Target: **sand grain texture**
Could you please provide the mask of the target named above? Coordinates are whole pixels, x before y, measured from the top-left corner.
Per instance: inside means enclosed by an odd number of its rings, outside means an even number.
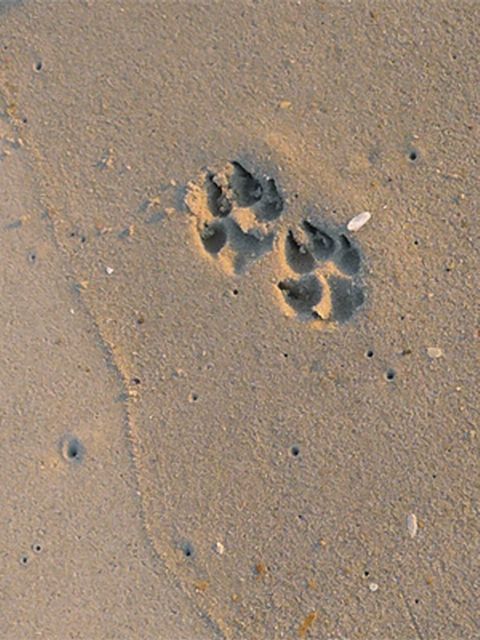
[[[231,638],[236,640],[289,638],[459,640],[476,639],[473,554],[478,534],[478,455],[475,376],[478,369],[478,177],[476,105],[478,101],[478,7],[473,3],[222,3],[215,8],[202,3],[64,2],[23,3],[0,14],[2,139],[0,147],[3,347],[6,377],[2,410],[2,495],[7,515],[2,530],[2,638]],[[229,185],[235,162],[266,184],[273,178],[283,200],[281,215],[265,221],[255,185]],[[317,220],[342,246],[342,258],[309,264],[315,234],[304,222]],[[315,273],[321,281],[324,300],[293,306],[283,283]],[[219,176],[216,187],[237,200],[232,213],[198,193],[195,206],[188,195],[209,172]],[[362,210],[373,216],[351,239],[346,224]],[[228,245],[211,233],[204,224],[233,228]],[[70,438],[78,439],[77,460],[68,459]],[[274,234],[265,251],[253,248],[270,233]],[[44,536],[41,553],[26,551]],[[442,350],[442,358],[428,357],[431,346]],[[408,514],[417,514],[413,534]]]

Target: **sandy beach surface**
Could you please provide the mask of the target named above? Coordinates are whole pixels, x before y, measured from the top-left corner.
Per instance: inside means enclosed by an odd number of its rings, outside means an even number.
[[[478,610],[479,488],[479,201],[480,5],[474,1],[222,1],[13,0],[0,2],[0,361],[0,638],[64,640],[474,640],[480,637]]]

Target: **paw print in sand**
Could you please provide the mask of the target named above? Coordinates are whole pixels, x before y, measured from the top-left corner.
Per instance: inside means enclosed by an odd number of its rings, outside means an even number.
[[[256,177],[236,161],[232,161],[219,173],[205,172],[197,181],[189,182],[186,199],[186,203],[195,220],[196,236],[202,249],[211,256],[216,258],[228,273],[237,274],[245,273],[251,264],[273,249],[275,235],[275,223],[283,212],[284,204],[274,179],[266,176],[261,178]]]
[[[337,231],[328,228],[317,218],[305,218],[296,229],[289,228],[280,242],[280,267],[283,277],[277,282],[277,294],[288,315],[296,317],[301,320],[315,322],[321,326],[334,322],[344,322],[350,319],[365,300],[360,274],[361,270],[361,255],[359,249],[343,230]]]
[[[196,241],[203,252],[219,262],[226,272],[233,275],[245,274],[252,264],[272,250],[278,258],[278,278],[275,288],[278,301],[288,316],[312,323],[319,327],[348,321],[363,304],[365,299],[361,277],[362,260],[360,251],[346,230],[329,228],[319,217],[306,216],[299,225],[282,230],[280,220],[284,207],[284,201],[274,179],[268,176],[256,177],[237,161],[233,161],[216,173],[206,171],[196,180],[188,184],[186,204],[193,217]]]

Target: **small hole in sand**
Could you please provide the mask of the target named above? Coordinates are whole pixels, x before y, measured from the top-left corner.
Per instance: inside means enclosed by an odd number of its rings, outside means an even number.
[[[28,556],[26,555],[22,555],[20,558],[20,563],[24,566],[26,566],[28,563]]]
[[[43,65],[41,61],[38,61],[35,65],[35,69],[38,73],[42,69]]]
[[[386,379],[389,381],[393,381],[396,375],[395,371],[392,369],[388,369],[385,375]]]
[[[70,459],[76,459],[79,455],[79,450],[78,446],[76,442],[70,442],[67,448],[67,457]]]
[[[193,548],[191,544],[187,542],[182,545],[182,550],[184,554],[184,556],[188,558],[192,557],[194,553]]]
[[[42,546],[38,543],[36,543],[32,545],[32,550],[36,553],[38,554],[41,553],[42,549]]]
[[[67,437],[62,440],[61,445],[61,452],[65,460],[69,462],[73,462],[78,463],[82,461],[84,456],[84,448],[81,442],[77,438],[73,437]]]
[[[291,449],[291,453],[293,457],[298,457],[300,453],[300,450],[298,446],[293,446]]]
[[[367,350],[366,354],[365,354],[367,358],[372,358],[374,357],[374,353],[373,350]]]
[[[409,154],[409,160],[413,162],[415,162],[418,158],[418,154],[415,150],[411,150]]]

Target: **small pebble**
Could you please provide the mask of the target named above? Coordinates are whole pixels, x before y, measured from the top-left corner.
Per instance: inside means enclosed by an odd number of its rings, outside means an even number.
[[[407,516],[407,527],[409,535],[413,538],[415,537],[418,529],[418,525],[417,518],[415,514],[412,513]]]
[[[365,211],[355,216],[349,221],[347,225],[347,229],[352,232],[356,232],[362,227],[369,221],[371,217],[371,212]]]
[[[427,353],[429,357],[433,359],[437,359],[443,356],[443,352],[440,348],[434,347],[428,347],[427,349]]]
[[[220,541],[216,542],[215,548],[216,552],[220,555],[223,555],[225,548],[224,546]]]
[[[369,588],[371,592],[376,592],[378,590],[379,586],[377,583],[372,582],[370,583],[369,584]]]
[[[114,271],[114,269],[110,267],[107,266],[105,269],[106,273],[109,275],[111,275]]]

